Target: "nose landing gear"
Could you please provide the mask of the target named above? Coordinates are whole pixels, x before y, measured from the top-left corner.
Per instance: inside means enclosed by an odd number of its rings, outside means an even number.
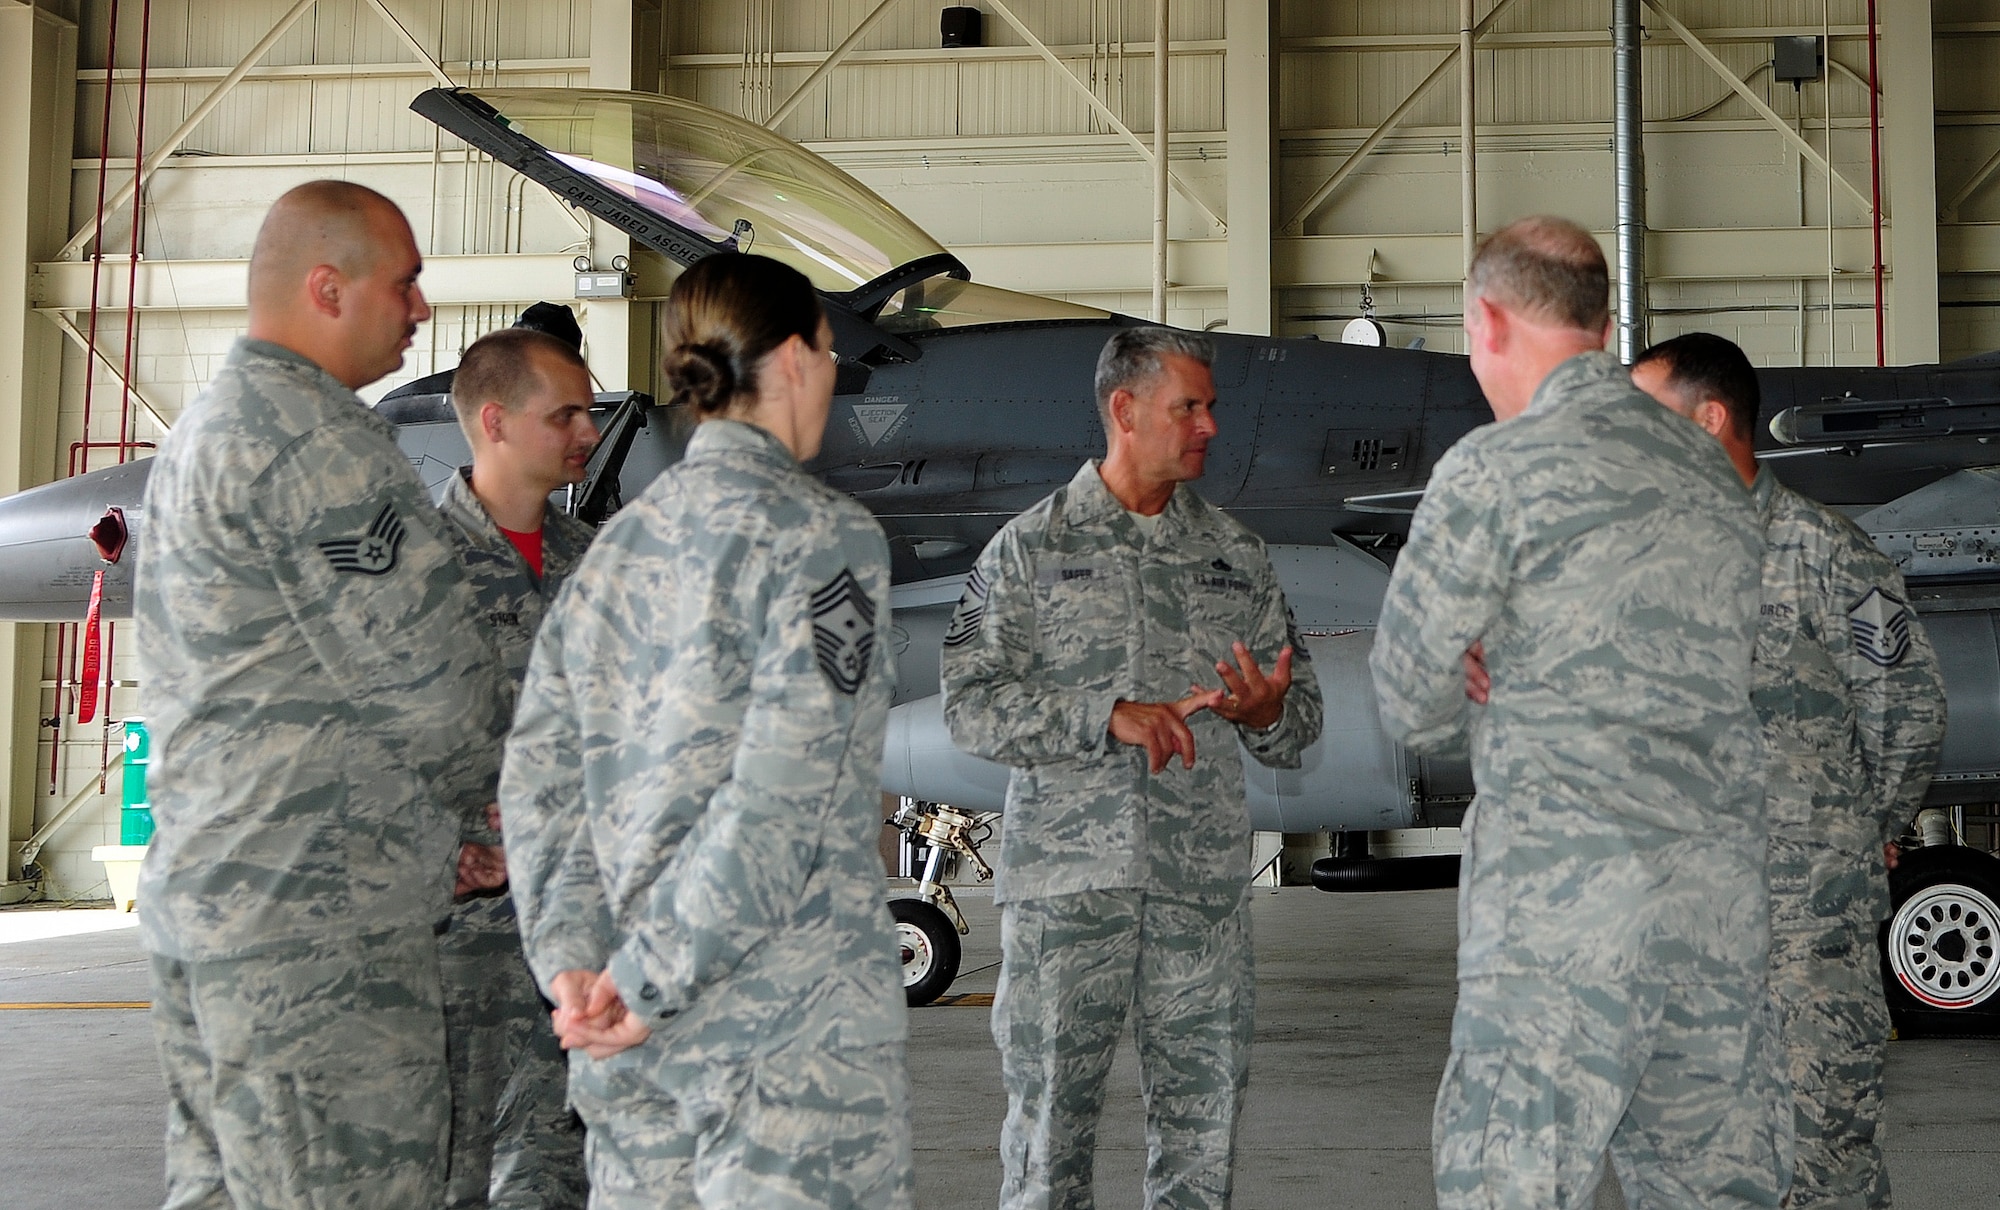
[[[961,953],[959,938],[970,930],[948,887],[939,881],[946,858],[956,854],[972,863],[977,877],[982,883],[993,878],[993,871],[978,849],[991,836],[991,817],[965,813],[949,806],[906,798],[887,823],[902,832],[907,841],[928,846],[928,855],[913,898],[894,898],[889,904],[901,957],[906,1003],[912,1007],[931,1003],[945,993],[958,972]]]

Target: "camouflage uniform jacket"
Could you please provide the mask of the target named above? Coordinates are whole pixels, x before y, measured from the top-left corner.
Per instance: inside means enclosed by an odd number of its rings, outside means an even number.
[[[1850,522],[1784,486],[1764,469],[1752,488],[1766,528],[1762,614],[1754,672],[1753,698],[1766,740],[1774,920],[1781,926],[1831,918],[1868,926],[1887,915],[1889,895],[1879,850],[1919,808],[1943,740],[1945,693],[1935,653],[1908,606],[1903,581],[1892,561]]]
[[[534,639],[546,612],[585,553],[595,532],[590,526],[546,505],[542,523],[543,567],[539,581],[520,552],[498,527],[473,491],[469,481],[470,468],[463,468],[448,480],[439,509],[448,520],[462,566],[474,597],[476,618],[482,623],[486,636],[501,657],[507,684],[492,743],[502,745],[512,718],[515,698],[527,669]],[[469,831],[465,839],[482,843],[499,843],[481,819]]]
[[[1176,488],[1151,537],[1145,536],[1088,461],[1070,483],[1007,524],[980,555],[943,644],[944,719],[961,750],[1012,766],[1002,824],[1002,858],[995,898],[1001,902],[1123,887],[1223,898],[1239,893],[1251,875],[1249,825],[1238,742],[1267,767],[1293,768],[1320,732],[1323,706],[1304,644],[1291,639],[1287,604],[1260,539],[1184,485]],[[1294,681],[1279,721],[1264,734],[1237,727],[1206,711],[1189,719],[1198,758],[1190,771],[1174,757],[1159,774],[1150,774],[1145,749],[1112,740],[1107,729],[1116,701],[1169,702],[1220,682],[1214,666],[1241,639],[1267,671],[1289,640],[1295,648]]]
[[[654,1028],[647,1051],[658,1072],[698,1073],[706,1061],[762,1054],[797,1040],[839,1049],[903,1040],[905,1005],[876,844],[881,824],[879,778],[892,680],[887,544],[868,512],[812,479],[769,432],[729,420],[711,420],[697,427],[683,459],[603,528],[539,635],[510,739],[500,793],[511,883],[531,966],[544,987],[563,969],[609,970],[627,1005]]]
[[[1522,415],[1469,433],[1437,463],[1390,582],[1371,661],[1382,716],[1391,737],[1422,751],[1439,750],[1469,729],[1478,799],[1466,823],[1460,914],[1459,975],[1702,981],[1761,977],[1769,942],[1760,740],[1749,697],[1762,541],[1750,497],[1716,441],[1635,389],[1616,358],[1595,352],[1567,360],[1547,377]],[[1461,654],[1482,640],[1492,688],[1483,711],[1468,706]]]
[[[499,751],[475,739],[495,733],[503,693],[498,659],[466,621],[472,604],[445,524],[395,442],[394,429],[319,366],[279,346],[246,338],[161,445],[148,482],[136,597],[142,697],[155,742],[149,787],[158,828],[141,875],[143,943],[155,953],[188,960],[236,956],[270,944],[352,936],[438,921],[449,908],[461,825],[492,801]]]

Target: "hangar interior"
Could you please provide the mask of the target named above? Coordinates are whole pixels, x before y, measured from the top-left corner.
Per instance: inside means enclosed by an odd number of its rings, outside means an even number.
[[[662,91],[775,127],[876,190],[964,260],[978,280],[1197,328],[1336,339],[1354,317],[1372,315],[1391,344],[1460,350],[1459,282],[1472,236],[1528,212],[1564,213],[1615,243],[1614,61],[1606,0],[982,0],[974,45],[942,46],[940,4],[908,0],[0,0],[0,402],[0,494],[144,455],[200,389],[242,328],[245,263],[262,211],[287,187],[318,176],[357,179],[397,199],[417,232],[433,314],[402,370],[364,395],[452,365],[465,345],[538,300],[574,301],[600,388],[653,388],[657,308],[672,279],[664,261],[410,112],[411,98],[434,85],[561,86]],[[1917,365],[2000,349],[2000,5],[1972,0],[1877,0],[1880,37],[1871,41],[1867,0],[1650,0],[1642,6],[1644,317],[1650,339],[1709,329],[1738,340],[1760,365]],[[86,670],[78,625],[7,624],[0,640],[8,861],[0,898],[93,899],[107,893],[93,847],[118,843],[122,721],[141,712],[129,623],[107,625],[99,668]],[[630,257],[633,284],[622,297],[574,299],[578,264],[605,270]],[[78,721],[92,679],[102,700],[93,720]]]

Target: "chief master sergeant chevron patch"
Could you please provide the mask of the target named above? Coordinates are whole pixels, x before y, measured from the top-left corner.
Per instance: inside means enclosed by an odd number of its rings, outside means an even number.
[[[876,606],[848,568],[843,568],[839,575],[812,595],[815,655],[822,670],[839,693],[854,696],[864,680],[872,659],[876,639],[874,625]]]

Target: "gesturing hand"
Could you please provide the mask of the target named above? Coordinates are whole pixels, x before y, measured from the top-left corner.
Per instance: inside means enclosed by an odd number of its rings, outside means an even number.
[[[1203,709],[1213,708],[1222,698],[1222,690],[1198,690],[1175,702],[1143,703],[1120,700],[1114,706],[1109,725],[1110,735],[1119,742],[1145,748],[1148,754],[1151,772],[1160,773],[1172,756],[1178,753],[1185,768],[1192,768],[1195,757],[1194,737],[1184,720]]]
[[[1289,645],[1281,650],[1270,674],[1265,674],[1246,645],[1239,641],[1231,646],[1239,667],[1233,667],[1226,661],[1218,661],[1215,667],[1225,686],[1224,691],[1216,691],[1219,699],[1209,707],[1225,721],[1256,730],[1264,730],[1276,724],[1283,714],[1283,701],[1292,683],[1293,650]]]

